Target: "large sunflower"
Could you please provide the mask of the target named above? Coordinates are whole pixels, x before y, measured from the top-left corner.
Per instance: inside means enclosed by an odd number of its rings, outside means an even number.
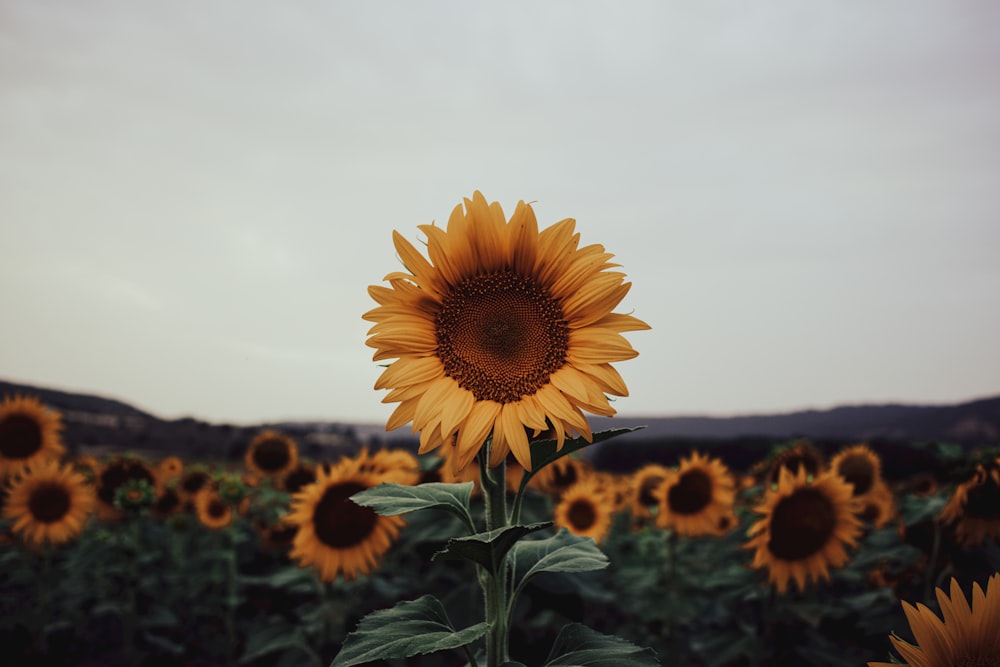
[[[692,452],[691,458],[681,459],[678,470],[670,470],[663,482],[656,487],[656,494],[659,499],[659,511],[656,518],[657,525],[662,528],[671,528],[682,536],[723,535],[732,525],[731,518],[734,512],[735,492],[735,483],[727,468],[719,459],[701,455],[697,452]]]
[[[971,478],[958,485],[939,517],[946,523],[955,524],[955,535],[958,542],[966,546],[975,546],[988,541],[1000,541],[1000,463],[995,462],[987,466],[980,464]]]
[[[61,466],[57,461],[49,459],[34,465],[15,478],[9,489],[9,494],[3,508],[3,516],[13,522],[13,530],[21,535],[26,544],[43,547],[46,543],[59,544],[72,540],[81,533],[94,507],[95,500],[93,488],[82,475],[74,471],[71,465]]]
[[[861,531],[861,522],[855,515],[858,503],[852,496],[852,487],[831,471],[822,474],[809,483],[806,468],[800,466],[794,474],[785,469],[780,471],[777,488],[768,490],[761,505],[753,509],[763,515],[747,532],[751,539],[743,546],[756,550],[751,567],[768,569],[770,582],[775,584],[779,593],[785,593],[790,579],[794,579],[799,589],[804,591],[807,577],[816,581],[829,578],[829,567],[842,567],[849,560],[845,545],[855,546]]]
[[[259,476],[276,480],[296,467],[298,460],[298,448],[294,439],[277,431],[271,430],[264,430],[254,437],[245,453],[244,460],[247,467],[251,472]]]
[[[985,595],[978,582],[973,583],[971,607],[957,581],[952,577],[949,597],[940,587],[935,590],[943,619],[920,602],[915,606],[904,601],[902,606],[917,645],[912,645],[891,634],[890,641],[903,660],[911,667],[988,667],[1000,664],[1000,602],[1000,572],[990,576]],[[868,662],[868,667],[891,667],[894,663]]]
[[[414,433],[419,432],[421,454],[453,441],[458,447],[458,469],[464,468],[476,455],[492,432],[490,465],[499,465],[510,450],[525,469],[531,470],[530,436],[552,429],[560,449],[568,433],[591,439],[591,430],[583,411],[606,416],[616,414],[606,395],[627,396],[627,386],[611,364],[638,355],[621,333],[650,328],[632,315],[612,313],[631,287],[622,273],[607,270],[616,266],[601,244],[579,247],[580,237],[571,218],[539,231],[531,206],[520,201],[508,223],[498,202],[489,204],[479,191],[453,210],[446,229],[432,225],[419,226],[426,235],[429,260],[396,231],[393,241],[406,271],[387,274],[388,286],[371,286],[368,292],[379,305],[362,316],[373,323],[366,344],[375,349],[374,360],[396,359],[377,380],[375,389],[391,389],[382,402],[399,404],[385,426],[389,431],[411,422]]]
[[[60,414],[48,408],[36,398],[17,395],[13,397],[7,396],[0,405],[0,480],[17,473],[24,468],[50,458],[57,459],[66,451],[61,440],[62,423]]]
[[[577,482],[565,490],[554,510],[554,521],[557,525],[565,528],[575,535],[592,538],[599,545],[610,531],[613,515],[613,508],[604,495],[604,491],[600,481],[595,477],[591,476]]]
[[[380,558],[391,546],[403,524],[402,518],[397,516],[380,516],[371,509],[354,503],[350,498],[354,494],[382,483],[384,479],[375,473],[361,471],[361,460],[347,458],[328,470],[321,467],[317,469],[317,480],[294,496],[285,521],[297,527],[293,549],[290,554],[303,567],[314,566],[324,581],[334,581],[340,573],[347,579],[353,579],[359,574],[369,574],[377,565]]]

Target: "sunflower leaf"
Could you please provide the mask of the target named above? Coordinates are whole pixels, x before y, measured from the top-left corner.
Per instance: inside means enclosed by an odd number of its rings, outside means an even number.
[[[444,549],[434,554],[431,560],[444,559],[465,559],[474,561],[492,573],[496,573],[507,554],[521,538],[530,533],[551,527],[553,522],[543,522],[525,525],[516,525],[499,528],[486,532],[449,540]]]
[[[605,569],[609,564],[608,558],[596,545],[593,539],[574,535],[562,527],[556,535],[545,539],[522,541],[513,547],[510,560],[516,585],[514,596],[518,594],[532,577],[543,572],[584,572]]]
[[[458,516],[472,532],[475,532],[475,525],[469,509],[472,490],[475,484],[471,482],[463,483],[427,483],[411,486],[392,483],[385,483],[354,494],[351,498],[357,504],[369,507],[381,516],[392,516],[425,509],[438,509],[450,512]]]
[[[532,471],[524,476],[528,477],[533,476],[538,470],[562,457],[596,443],[631,432],[643,429],[645,425],[640,427],[611,429],[594,433],[591,443],[582,437],[565,440],[562,448],[557,450],[557,440],[540,440],[531,442],[530,446],[531,454]]]
[[[487,633],[489,626],[484,622],[459,630],[455,630],[441,602],[432,595],[425,595],[415,600],[402,602],[389,609],[372,612],[360,620],[357,630],[347,636],[340,651],[329,667],[348,667],[378,660],[402,658],[460,648],[477,640]]]
[[[562,628],[554,643],[549,656],[543,667],[619,667],[624,664],[633,667],[656,666],[660,664],[652,649],[639,647],[619,637],[601,634],[581,624],[573,623]]]

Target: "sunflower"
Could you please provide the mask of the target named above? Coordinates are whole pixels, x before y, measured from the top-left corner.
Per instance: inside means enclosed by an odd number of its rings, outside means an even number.
[[[865,444],[857,444],[845,448],[838,452],[830,461],[830,468],[838,475],[853,486],[853,495],[857,497],[864,496],[881,481],[881,461],[877,454]]]
[[[910,493],[917,497],[924,498],[935,495],[939,489],[939,482],[936,475],[931,472],[924,472],[913,475],[905,484],[905,489]]]
[[[733,514],[735,498],[735,482],[724,464],[719,459],[701,455],[693,451],[689,459],[681,459],[678,470],[670,470],[662,482],[656,486],[654,495],[658,497],[659,510],[656,517],[657,525],[662,528],[671,528],[682,536],[721,535],[731,527],[728,517]]]
[[[218,530],[229,526],[233,518],[233,507],[224,500],[214,488],[204,487],[196,494],[194,504],[198,519],[202,525],[214,530]]]
[[[183,507],[182,498],[175,486],[167,486],[155,500],[150,509],[153,516],[162,519],[170,517],[180,512]]]
[[[874,528],[879,529],[887,525],[896,514],[895,498],[891,489],[881,478],[864,494],[857,497],[861,504],[858,514],[860,518]]]
[[[264,430],[253,438],[245,454],[245,464],[250,471],[258,476],[276,479],[295,468],[298,462],[298,450],[296,442],[288,436],[273,430]]]
[[[63,427],[59,413],[49,409],[36,398],[17,395],[13,397],[7,396],[0,405],[0,480],[17,473],[24,468],[50,458],[57,459],[64,454],[65,450],[61,440],[61,432]]]
[[[958,485],[948,502],[941,512],[940,519],[946,523],[955,525],[955,535],[958,542],[965,546],[976,546],[988,541],[1000,541],[1000,465],[992,464],[986,467],[978,463],[976,471],[970,479]]]
[[[797,474],[781,469],[777,489],[767,490],[762,504],[753,509],[764,516],[750,527],[748,534],[751,538],[743,547],[756,550],[751,567],[768,569],[770,582],[775,584],[780,594],[785,594],[790,579],[794,579],[799,590],[804,590],[807,577],[816,581],[829,578],[829,567],[842,567],[849,559],[844,545],[855,546],[861,531],[861,522],[855,515],[858,503],[852,496],[852,487],[831,471],[823,473],[809,483],[805,467],[799,467]]]
[[[146,481],[154,490],[154,495],[158,495],[160,487],[156,471],[142,460],[132,455],[123,455],[114,457],[105,464],[97,478],[96,491],[97,498],[96,515],[103,520],[115,520],[123,517],[122,511],[116,504],[116,496],[120,488],[131,482]]]
[[[292,545],[297,532],[297,526],[279,521],[275,523],[271,523],[261,520],[255,520],[253,525],[259,539],[261,547],[266,551],[287,552]]]
[[[593,473],[593,466],[588,462],[572,454],[563,456],[542,468],[532,477],[530,484],[545,493],[558,497],[567,489],[582,479],[589,476]]]
[[[989,577],[985,595],[978,581],[973,583],[971,607],[956,579],[951,579],[950,598],[940,587],[935,590],[941,611],[941,618],[925,605],[919,603],[915,606],[903,601],[902,606],[917,645],[910,644],[892,634],[889,639],[895,649],[910,667],[987,667],[1000,664],[1000,633],[996,632],[1000,624],[1000,572]],[[868,667],[889,667],[895,663],[868,662]]]
[[[767,487],[772,487],[778,483],[781,469],[786,469],[795,474],[800,466],[805,469],[807,476],[814,478],[825,470],[825,462],[822,452],[810,441],[803,438],[777,450],[770,459],[765,481]]]
[[[593,477],[588,477],[577,482],[565,490],[554,510],[553,517],[557,526],[564,527],[575,535],[592,538],[599,545],[607,535],[612,523],[613,511],[603,492],[600,481]]]
[[[178,492],[182,500],[193,500],[197,493],[203,488],[210,485],[212,481],[211,473],[201,465],[195,465],[185,470],[179,480],[177,487]]]
[[[610,363],[631,359],[638,355],[621,333],[650,328],[632,315],[612,313],[631,287],[622,273],[607,270],[617,266],[601,245],[580,246],[573,219],[566,219],[539,232],[532,207],[520,201],[508,223],[498,202],[489,204],[479,191],[453,210],[446,229],[432,225],[419,226],[426,235],[429,260],[397,231],[393,241],[406,271],[387,274],[388,286],[371,286],[368,293],[379,305],[362,316],[372,323],[366,345],[376,349],[373,360],[397,359],[381,374],[374,388],[391,390],[382,402],[399,404],[385,425],[389,431],[411,422],[414,433],[420,432],[420,454],[450,442],[458,444],[457,470],[466,467],[492,433],[490,465],[499,465],[510,450],[526,470],[532,470],[529,436],[552,429],[560,449],[567,435],[578,434],[590,442],[593,433],[583,411],[605,416],[616,414],[606,395],[628,396],[626,384]]]
[[[322,581],[334,581],[341,573],[345,579],[353,579],[360,574],[368,574],[376,567],[381,556],[390,548],[403,524],[402,518],[397,516],[380,516],[370,508],[358,505],[349,499],[353,494],[382,483],[382,479],[375,473],[360,471],[360,460],[348,458],[328,471],[322,468],[317,471],[317,480],[294,496],[285,521],[297,527],[293,549],[290,554],[303,567],[312,566],[318,570]]]
[[[72,540],[82,532],[87,519],[93,510],[95,501],[93,488],[82,475],[74,471],[70,465],[61,466],[57,461],[49,459],[35,464],[13,480],[3,510],[3,517],[13,522],[12,528],[28,544],[41,547],[47,543],[60,544]]]
[[[184,467],[183,462],[178,456],[168,456],[160,461],[157,467],[161,479],[166,480],[178,478],[183,474]]]
[[[607,501],[612,512],[615,513],[622,511],[627,507],[629,499],[630,487],[627,477],[611,472],[605,471],[594,471],[593,476],[597,483],[603,496]]]
[[[384,482],[389,482],[404,485],[413,485],[419,482],[420,476],[420,463],[416,456],[410,452],[402,449],[379,449],[373,454],[368,454],[367,449],[362,449],[358,456],[360,460],[360,472],[373,472],[382,477]]]
[[[631,482],[631,500],[630,507],[634,517],[641,519],[653,517],[653,510],[659,508],[659,500],[656,492],[658,487],[667,479],[671,472],[669,468],[660,464],[650,463],[642,466],[633,474]]]
[[[296,466],[283,475],[280,481],[280,486],[286,493],[293,494],[298,492],[305,486],[316,481],[316,465],[310,462],[300,461]]]

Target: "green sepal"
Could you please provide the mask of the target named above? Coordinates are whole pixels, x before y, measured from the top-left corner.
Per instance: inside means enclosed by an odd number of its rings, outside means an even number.
[[[480,565],[493,574],[497,572],[508,553],[522,537],[531,533],[551,527],[553,523],[548,521],[524,525],[516,525],[498,528],[493,530],[464,537],[450,539],[444,549],[434,554],[431,560],[446,559],[468,559]]]
[[[641,648],[619,637],[601,634],[581,624],[573,623],[562,628],[554,643],[549,656],[543,667],[643,667],[656,666],[660,664],[654,651],[649,648]]]
[[[433,595],[425,595],[415,600],[402,602],[389,609],[372,612],[360,620],[357,630],[347,636],[340,651],[329,667],[348,667],[378,660],[398,659],[441,651],[461,648],[485,636],[490,626],[484,622],[459,630],[455,630],[441,602]]]

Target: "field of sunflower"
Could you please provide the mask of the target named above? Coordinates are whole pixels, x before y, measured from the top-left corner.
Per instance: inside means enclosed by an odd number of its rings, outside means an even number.
[[[58,414],[29,396],[7,396],[0,405],[0,591],[0,660],[9,665],[220,665],[277,666],[428,665],[485,667],[861,665],[902,658],[915,667],[1000,665],[1000,450],[942,456],[927,474],[913,479],[886,479],[878,453],[865,443],[852,443],[828,458],[808,439],[778,444],[754,466],[738,470],[708,451],[692,451],[672,466],[651,462],[624,473],[597,469],[580,452],[630,429],[593,432],[584,414],[612,416],[609,397],[629,394],[613,364],[638,355],[622,334],[649,328],[634,316],[612,312],[631,287],[601,245],[582,246],[572,218],[540,230],[531,207],[520,201],[511,219],[478,192],[454,209],[445,228],[424,224],[428,258],[397,232],[393,242],[404,267],[368,290],[378,305],[365,314],[374,361],[390,360],[375,385],[395,407],[386,428],[413,424],[419,450],[364,450],[332,460],[307,460],[289,435],[265,429],[247,443],[242,463],[169,457],[157,461],[124,453],[104,459],[66,456]]]
[[[154,462],[125,453],[102,460],[63,456],[58,414],[28,397],[8,397],[0,409],[0,464],[5,472],[0,577],[0,640],[5,665],[328,665],[367,614],[433,593],[454,622],[481,617],[483,604],[474,563],[432,557],[463,531],[459,518],[422,511],[384,517],[348,498],[385,482],[404,487],[468,488],[473,510],[484,502],[475,466],[456,474],[447,456],[417,456],[403,449],[370,451],[332,461],[303,461],[293,438],[264,430],[248,446],[242,467],[168,457]],[[532,476],[522,498],[522,522],[547,525],[534,536],[541,542],[565,531],[593,540],[603,561],[592,572],[545,571],[524,586],[510,620],[510,658],[526,665],[544,665],[561,627],[571,623],[651,650],[663,665],[862,665],[911,650],[889,634],[913,643],[915,633],[934,627],[930,610],[945,610],[948,631],[968,642],[997,640],[985,630],[1000,614],[1000,577],[989,578],[1000,568],[1000,460],[993,454],[941,461],[940,475],[890,481],[882,477],[878,454],[860,443],[825,460],[809,442],[781,443],[752,470],[735,471],[706,453],[693,452],[673,468],[651,463],[627,474],[602,472],[577,455],[561,457]],[[458,647],[432,655],[346,664],[466,665],[469,657]],[[505,463],[507,491],[519,489],[525,472],[513,457]],[[901,603],[927,605],[908,613]]]

